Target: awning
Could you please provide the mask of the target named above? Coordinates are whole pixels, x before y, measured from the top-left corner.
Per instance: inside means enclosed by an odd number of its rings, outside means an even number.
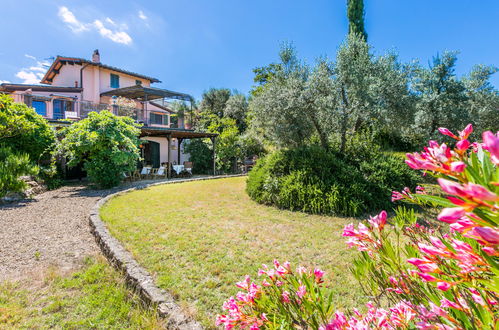
[[[127,87],[115,89],[99,94],[102,96],[120,96],[132,99],[144,101],[149,101],[157,99],[161,99],[165,98],[181,100],[192,102],[194,98],[188,94],[176,92],[158,88],[150,87],[145,87],[141,85],[136,85],[134,86]]]

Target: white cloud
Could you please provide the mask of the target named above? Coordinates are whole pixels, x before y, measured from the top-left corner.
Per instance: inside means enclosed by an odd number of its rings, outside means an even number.
[[[132,43],[132,39],[126,32],[122,31],[113,31],[105,27],[101,21],[99,20],[95,20],[94,23],[95,28],[97,29],[100,34],[100,35],[113,41],[114,42],[123,44],[128,45]]]
[[[147,20],[148,18],[141,9],[140,11],[139,9],[138,16],[139,18],[143,20]]]
[[[10,81],[4,80],[0,80],[0,84],[6,83],[10,83]]]
[[[23,80],[22,83],[27,84],[37,84],[40,82],[40,78],[33,72],[27,71],[24,69],[22,69],[22,70],[17,73],[16,72],[16,77],[17,77]]]
[[[96,30],[102,37],[109,39],[114,42],[126,45],[131,44],[133,40],[128,33],[124,32],[129,27],[125,24],[118,25],[115,21],[108,17],[104,18],[104,22],[96,18],[93,23],[86,23],[79,21],[73,13],[68,8],[63,6],[64,7],[59,7],[58,15],[63,22],[70,28],[72,32],[77,33],[84,31]]]
[[[29,84],[39,84],[44,75],[47,70],[48,66],[50,66],[50,63],[46,61],[39,61],[36,57],[31,55],[25,54],[25,58],[26,57],[32,60],[36,61],[36,65],[31,66],[28,68],[23,68],[18,72],[17,72],[15,76],[21,79],[22,83]]]
[[[107,17],[106,17],[105,21],[111,24],[112,25],[116,26],[116,24],[111,18]]]
[[[75,16],[68,8],[63,6],[59,8],[58,15],[61,19],[72,31],[76,33],[88,30],[89,29],[88,25],[81,22],[77,20]]]
[[[45,72],[47,69],[45,67],[39,66],[32,66],[28,68],[30,69],[28,70],[34,71],[38,71]]]

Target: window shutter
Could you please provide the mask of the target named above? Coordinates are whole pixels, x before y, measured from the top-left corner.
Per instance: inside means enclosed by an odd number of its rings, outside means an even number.
[[[115,74],[112,74],[111,72],[110,76],[111,88],[119,88],[119,76]]]

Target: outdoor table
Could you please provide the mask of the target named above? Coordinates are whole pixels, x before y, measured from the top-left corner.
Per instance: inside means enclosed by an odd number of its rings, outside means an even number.
[[[172,165],[173,168],[177,174],[178,174],[184,170],[184,165]]]

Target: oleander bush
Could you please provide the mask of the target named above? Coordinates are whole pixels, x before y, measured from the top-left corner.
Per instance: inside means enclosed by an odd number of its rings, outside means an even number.
[[[337,152],[328,151],[316,146],[311,146],[285,150],[279,150],[259,160],[257,164],[249,174],[247,185],[247,191],[250,197],[257,202],[287,209],[317,214],[334,214],[354,216],[373,210],[377,210],[389,206],[389,197],[393,189],[399,189],[405,186],[415,187],[419,177],[410,172],[399,158],[378,152],[359,158],[350,157],[350,151],[343,156]]]
[[[392,192],[392,201],[439,208],[437,225],[420,225],[420,217],[412,210],[399,205],[394,217],[389,220],[386,210],[357,225],[346,225],[343,232],[349,247],[358,249],[359,254],[352,262],[351,270],[366,295],[372,298],[364,310],[354,309],[346,312],[335,310],[330,288],[324,285],[325,273],[318,269],[292,268],[289,262],[279,263],[276,259],[272,267],[264,265],[258,272],[259,280],[248,277],[235,285],[242,290],[223,304],[224,314],[217,316],[216,324],[228,329],[314,329],[325,330],[350,329],[497,329],[499,322],[499,289],[497,284],[499,248],[499,133],[484,132],[482,143],[472,143],[468,140],[473,128],[469,125],[456,135],[447,129],[440,127],[439,132],[456,140],[451,146],[431,140],[423,152],[408,154],[406,162],[412,169],[421,170],[437,179],[441,190],[436,195],[419,188],[413,192],[408,188]]]

